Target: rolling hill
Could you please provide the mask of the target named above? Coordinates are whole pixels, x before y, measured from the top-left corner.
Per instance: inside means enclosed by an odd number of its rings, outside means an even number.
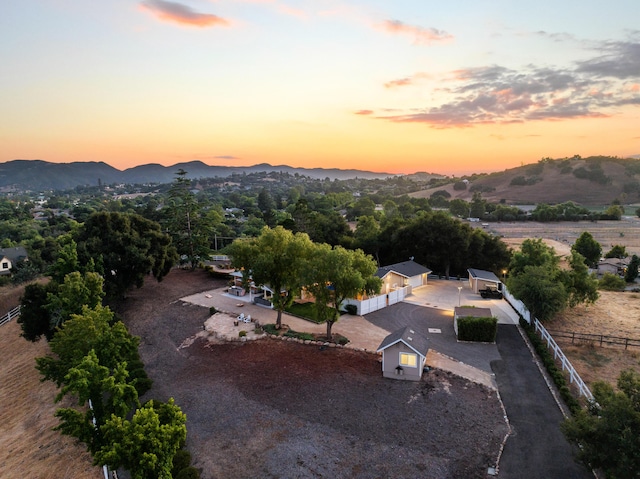
[[[452,183],[419,191],[410,195],[416,197],[429,197],[438,190],[445,190],[451,195],[450,199],[457,198],[469,201],[475,192],[481,193],[482,197],[491,202],[503,202],[507,204],[536,204],[541,203],[554,204],[570,201],[586,206],[598,206],[610,204],[617,199],[623,204],[640,203],[640,160],[599,156],[584,158],[577,157],[556,160],[544,159],[537,163],[488,174],[480,174],[464,177],[466,184],[464,190],[458,181],[458,188]]]
[[[41,160],[13,160],[0,164],[0,191],[41,191],[70,189],[78,186],[121,183],[133,184],[152,183],[171,183],[175,178],[175,173],[180,169],[186,170],[188,178],[227,177],[235,173],[272,172],[281,172],[308,176],[313,178],[348,179],[357,177],[366,179],[385,178],[393,175],[386,173],[379,173],[350,169],[299,168],[282,165],[275,166],[267,164],[261,164],[245,167],[211,166],[199,161],[195,161],[166,166],[155,164],[147,164],[123,170],[119,170],[103,162],[54,163]]]

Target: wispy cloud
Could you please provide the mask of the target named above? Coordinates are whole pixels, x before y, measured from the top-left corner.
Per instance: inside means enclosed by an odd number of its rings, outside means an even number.
[[[213,159],[219,159],[232,160],[236,160],[241,158],[239,157],[238,157],[230,155],[221,155],[217,156],[214,156]]]
[[[390,89],[402,87],[409,86],[416,84],[425,79],[431,78],[431,75],[424,73],[417,73],[409,77],[406,77],[389,81],[384,83],[384,87]]]
[[[164,21],[168,21],[184,25],[199,27],[224,26],[230,25],[228,21],[214,14],[200,13],[187,6],[180,3],[163,0],[145,0],[140,3],[141,8],[153,14],[158,18]]]
[[[497,65],[453,71],[448,77],[440,80],[445,87],[437,90],[446,99],[439,104],[420,109],[413,108],[391,115],[383,111],[373,112],[370,116],[395,122],[409,122],[424,123],[436,128],[468,127],[480,124],[516,123],[534,120],[560,120],[591,117],[604,117],[614,115],[619,107],[627,105],[640,105],[640,41],[609,42],[602,45],[598,55],[565,68],[554,68],[529,65],[520,70],[516,70]],[[384,87],[391,88],[415,84],[415,76],[386,82]]]
[[[361,115],[365,116],[374,114],[374,111],[372,110],[359,110],[355,112],[353,112],[357,115]]]
[[[403,34],[414,38],[414,44],[425,45],[436,42],[440,42],[452,40],[453,36],[446,32],[433,28],[427,28],[419,26],[410,25],[398,20],[386,20],[376,26],[387,33],[396,34]]]

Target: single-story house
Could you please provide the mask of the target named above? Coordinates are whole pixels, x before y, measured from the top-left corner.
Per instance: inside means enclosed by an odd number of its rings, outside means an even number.
[[[475,307],[463,306],[454,307],[454,330],[457,337],[458,331],[457,322],[458,318],[468,317],[483,318],[491,318],[492,314],[490,308]]]
[[[480,290],[491,288],[502,290],[502,282],[493,272],[471,268],[467,270],[469,275],[469,283],[471,290],[475,293],[479,293]]]
[[[630,258],[605,258],[600,260],[597,266],[597,275],[604,275],[605,273],[609,273],[620,276],[624,275],[628,266],[630,262]]]
[[[13,247],[11,248],[0,248],[0,275],[7,275],[11,274],[11,269],[15,267],[19,261],[25,260],[29,259],[25,247]]]
[[[426,285],[428,276],[432,271],[412,260],[407,261],[380,267],[374,275],[382,279],[383,283],[381,290],[381,294],[385,294],[397,288],[401,288],[405,286],[410,286],[414,288]]]
[[[385,337],[376,352],[382,352],[382,367],[383,377],[405,380],[419,381],[421,378],[424,367],[428,350],[428,340],[408,326],[397,330]]]

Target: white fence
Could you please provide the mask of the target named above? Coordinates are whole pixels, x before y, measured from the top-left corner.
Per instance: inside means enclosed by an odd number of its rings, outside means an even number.
[[[6,314],[0,318],[0,325],[2,325],[10,321],[15,318],[17,318],[20,314],[20,306],[17,306],[11,310]]]
[[[344,305],[351,304],[355,305],[357,308],[357,314],[362,315],[370,313],[384,308],[402,301],[411,293],[411,286],[405,286],[405,287],[397,289],[388,293],[380,295],[364,300],[348,299],[343,303]]]
[[[533,319],[533,325],[536,333],[540,334],[542,340],[546,342],[547,348],[553,350],[554,358],[559,361],[563,371],[567,371],[570,379],[570,385],[575,383],[580,395],[584,396],[588,399],[593,399],[593,394],[563,352],[560,347],[555,341],[551,335],[535,316]],[[503,293],[504,297],[519,314],[530,324],[532,324],[530,312],[523,303],[512,296],[503,284]]]

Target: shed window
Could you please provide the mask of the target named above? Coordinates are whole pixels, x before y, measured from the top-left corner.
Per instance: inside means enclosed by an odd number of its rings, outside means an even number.
[[[9,263],[7,262],[2,262],[2,269],[9,269]]]
[[[417,367],[417,356],[416,354],[408,353],[400,353],[400,365],[404,366],[413,367]]]

